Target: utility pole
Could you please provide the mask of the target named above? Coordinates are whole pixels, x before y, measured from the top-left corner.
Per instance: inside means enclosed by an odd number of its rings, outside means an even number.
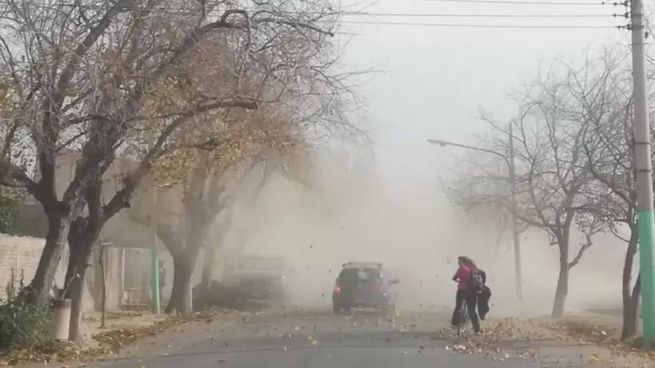
[[[654,239],[653,193],[650,130],[646,84],[645,49],[646,28],[645,23],[644,8],[642,0],[630,0],[632,53],[633,69],[633,87],[634,115],[633,130],[635,149],[636,185],[640,247],[640,269],[642,293],[642,314],[644,347],[650,347],[655,340],[655,280],[654,269],[655,261],[653,249]]]
[[[522,273],[521,264],[520,243],[520,239],[518,227],[518,221],[516,213],[517,209],[516,194],[515,160],[514,159],[514,149],[513,128],[512,121],[508,125],[508,131],[509,163],[508,167],[510,184],[511,196],[510,198],[511,202],[512,230],[514,253],[515,279],[515,288],[518,300],[522,300]]]

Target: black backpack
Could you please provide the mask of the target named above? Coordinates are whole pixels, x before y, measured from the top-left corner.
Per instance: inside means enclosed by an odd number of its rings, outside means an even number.
[[[472,270],[471,275],[469,282],[469,290],[475,292],[481,292],[483,291],[485,282],[484,281],[484,271],[476,268]]]

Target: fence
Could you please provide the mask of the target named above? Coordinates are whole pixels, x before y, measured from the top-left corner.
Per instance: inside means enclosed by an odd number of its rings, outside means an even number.
[[[123,283],[122,288],[123,292],[122,305],[130,307],[146,306],[150,304],[151,296],[151,267],[150,250],[142,248],[122,248],[121,264],[123,279]]]

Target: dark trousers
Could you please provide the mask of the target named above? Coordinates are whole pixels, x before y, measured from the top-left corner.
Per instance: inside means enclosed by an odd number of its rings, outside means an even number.
[[[476,310],[477,298],[477,293],[472,293],[466,290],[458,290],[456,296],[456,304],[451,321],[451,325],[457,325],[458,320],[458,314],[463,300],[466,300],[468,311],[469,317],[473,326],[475,332],[480,332],[480,326]]]

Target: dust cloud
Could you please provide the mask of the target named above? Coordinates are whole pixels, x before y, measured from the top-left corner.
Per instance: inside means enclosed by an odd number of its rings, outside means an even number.
[[[238,250],[246,253],[284,256],[294,268],[290,281],[292,304],[300,306],[330,308],[332,287],[342,264],[348,261],[376,261],[384,263],[391,277],[399,277],[400,283],[396,288],[398,310],[435,310],[450,309],[454,303],[455,284],[451,279],[456,267],[456,257],[463,254],[472,257],[488,274],[488,283],[493,290],[492,305],[494,315],[542,315],[550,312],[557,276],[557,248],[548,245],[548,237],[536,230],[523,233],[522,238],[524,299],[518,302],[514,290],[514,265],[510,233],[506,234],[497,245],[498,229],[494,227],[493,214],[485,216],[469,214],[452,206],[438,185],[421,195],[421,201],[409,201],[407,193],[398,193],[373,164],[349,168],[340,159],[326,155],[316,160],[315,178],[310,188],[279,175],[273,177],[264,188],[255,204],[240,204],[235,210],[234,226],[227,238],[222,252],[226,254]],[[579,266],[572,270],[568,305],[570,310],[594,307],[615,307],[620,301],[620,272],[625,247],[608,235],[599,237],[599,243],[590,249]]]

